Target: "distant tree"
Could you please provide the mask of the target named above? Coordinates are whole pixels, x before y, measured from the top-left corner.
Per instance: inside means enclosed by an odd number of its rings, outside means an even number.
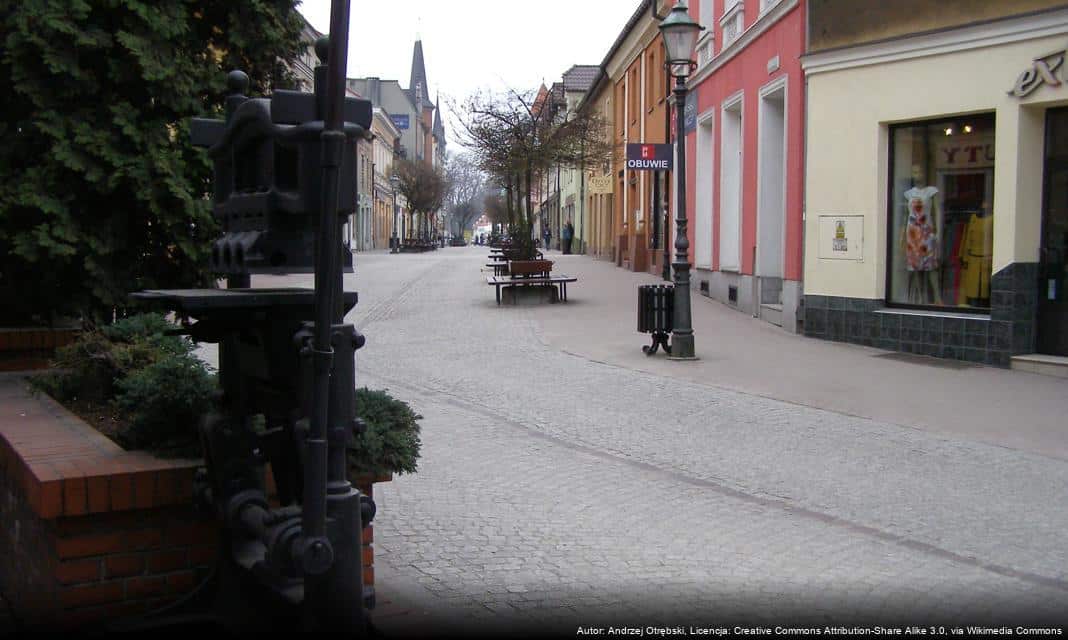
[[[58,317],[109,318],[132,290],[197,286],[208,282],[207,257],[216,229],[210,213],[211,169],[205,153],[189,144],[188,127],[191,116],[220,114],[225,94],[225,72],[239,68],[250,75],[252,94],[289,82],[285,63],[299,55],[302,22],[295,10],[296,0],[261,0],[238,3],[222,0],[147,3],[130,0],[6,0],[0,16],[0,168],[0,323],[52,322]]]
[[[486,191],[483,197],[483,209],[488,219],[495,227],[504,228],[508,225],[508,214],[507,205],[503,196],[497,191]]]
[[[394,163],[394,171],[399,176],[398,193],[406,199],[409,211],[414,214],[423,216],[420,226],[420,238],[429,239],[437,212],[443,207],[448,192],[446,179],[440,172],[423,161],[400,158]]]
[[[449,193],[446,204],[446,209],[450,226],[456,236],[461,236],[465,229],[469,229],[482,212],[482,198],[486,185],[486,177],[478,165],[477,159],[468,152],[450,157],[446,165],[446,178],[449,188]]]
[[[549,97],[543,93],[509,91],[505,94],[477,93],[469,97],[464,104],[452,111],[461,114],[458,129],[464,144],[474,152],[482,169],[493,176],[505,191],[505,204],[513,243],[523,252],[533,255],[534,249],[531,233],[534,220],[532,194],[536,181],[542,173],[558,166],[577,168],[597,164],[611,155],[613,145],[603,137],[604,123],[595,112],[561,113],[554,111]]]

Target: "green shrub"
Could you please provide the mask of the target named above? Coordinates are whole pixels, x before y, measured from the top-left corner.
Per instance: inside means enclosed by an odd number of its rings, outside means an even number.
[[[116,383],[119,391],[114,400],[116,406],[122,413],[127,426],[116,435],[120,444],[128,449],[148,449],[161,456],[196,457],[200,455],[199,444],[196,435],[200,419],[210,405],[212,394],[216,387],[215,378],[200,361],[191,355],[168,354],[144,367],[132,371]]]
[[[407,403],[393,398],[385,390],[356,389],[356,414],[366,423],[366,430],[355,439],[348,452],[349,467],[352,474],[370,474],[379,475],[391,473],[403,474],[416,472],[420,449],[420,427],[418,423],[422,416],[414,412]]]
[[[145,449],[161,456],[199,456],[197,428],[201,415],[211,407],[216,384],[215,375],[195,356],[193,343],[186,338],[165,333],[178,328],[159,314],[142,314],[122,319],[108,326],[83,332],[77,341],[59,350],[54,364],[59,370],[36,376],[33,381],[35,385],[91,422],[126,449]],[[105,425],[98,420],[101,410],[110,414]]]

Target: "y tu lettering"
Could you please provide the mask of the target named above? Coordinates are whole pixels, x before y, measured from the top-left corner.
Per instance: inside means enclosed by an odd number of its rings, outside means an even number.
[[[966,145],[941,148],[944,157],[945,165],[950,166],[961,164],[974,164],[978,162],[988,163],[992,163],[994,159],[994,153],[993,144],[987,143],[988,144]]]

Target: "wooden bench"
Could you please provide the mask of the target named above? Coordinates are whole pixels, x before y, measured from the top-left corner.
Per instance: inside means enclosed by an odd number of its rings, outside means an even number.
[[[548,275],[539,275],[517,276],[492,276],[487,278],[487,285],[495,285],[496,300],[497,304],[501,305],[501,288],[506,287],[531,286],[535,285],[546,286],[556,286],[559,290],[559,300],[567,302],[567,283],[578,282],[576,277],[561,275],[552,276]]]
[[[534,260],[513,260],[508,262],[508,273],[512,276],[548,276],[552,269],[553,261],[540,259]]]
[[[491,251],[489,255],[489,259],[494,260],[521,260],[519,251],[511,251],[507,250],[505,251]],[[545,258],[543,254],[540,250],[534,252],[534,259],[540,260]]]
[[[494,275],[497,276],[507,275],[508,263],[503,261],[498,262],[494,262],[486,263],[485,267],[492,267],[494,270]]]

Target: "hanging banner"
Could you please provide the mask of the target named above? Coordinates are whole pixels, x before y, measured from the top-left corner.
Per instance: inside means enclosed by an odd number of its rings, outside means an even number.
[[[684,104],[684,134],[688,134],[694,131],[697,126],[697,91],[692,91],[687,94]]]
[[[609,175],[603,176],[590,177],[588,180],[588,192],[592,195],[603,195],[613,193],[613,181],[612,176]]]
[[[410,118],[409,114],[391,114],[390,118],[393,124],[400,130],[406,130],[410,128]]]
[[[647,170],[658,171],[671,170],[673,164],[674,146],[670,144],[636,143],[627,143],[626,148],[626,168],[630,170]]]

